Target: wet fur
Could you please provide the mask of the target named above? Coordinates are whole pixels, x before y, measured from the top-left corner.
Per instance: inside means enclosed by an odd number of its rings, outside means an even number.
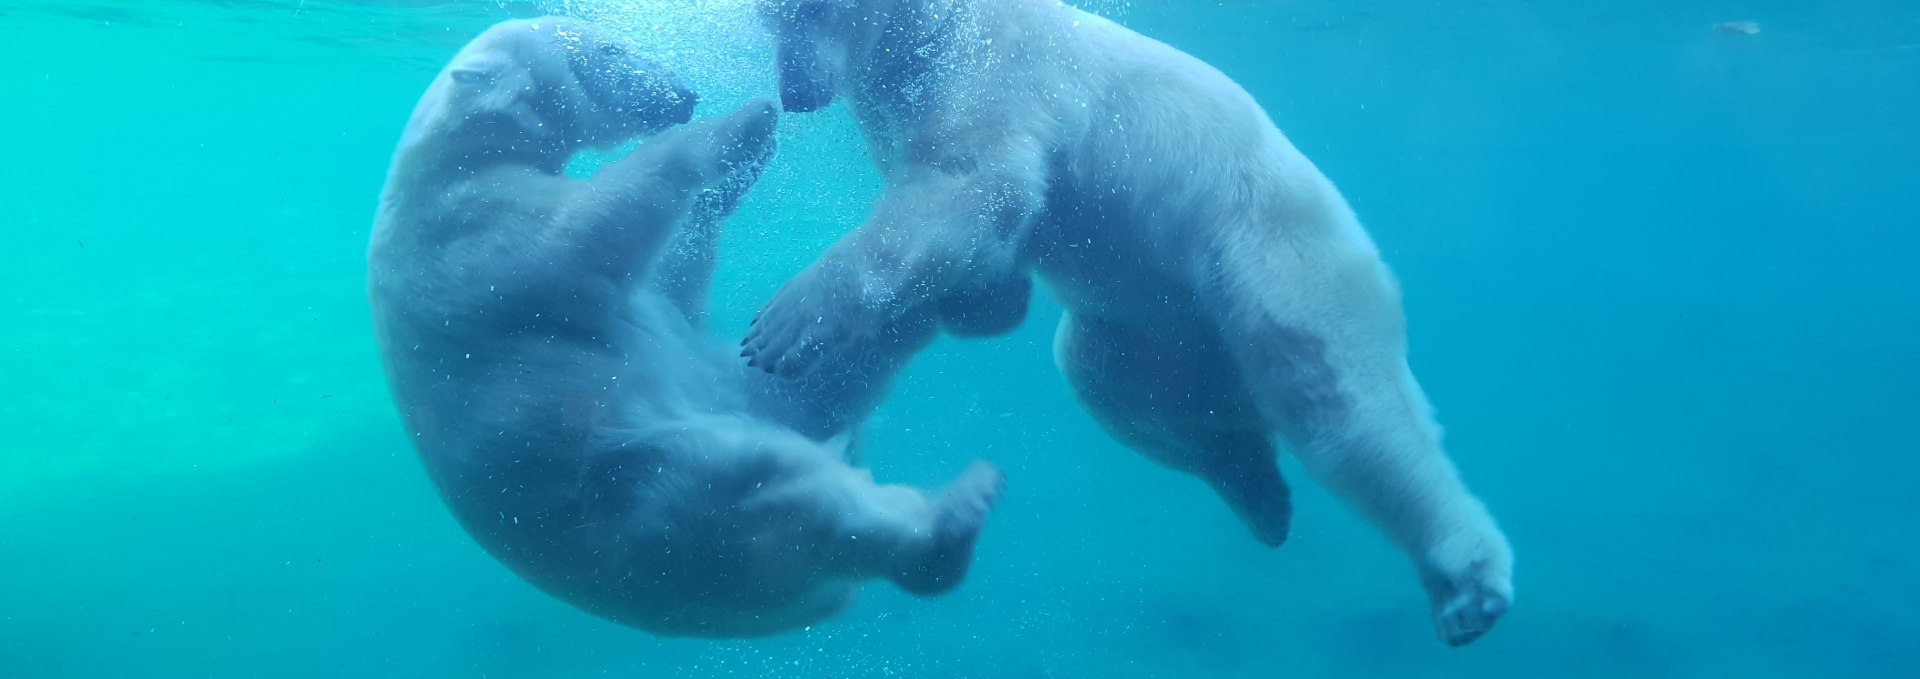
[[[1511,548],[1483,504],[1467,490],[1439,442],[1440,430],[1408,365],[1399,288],[1339,191],[1279,131],[1256,102],[1226,75],[1188,55],[1098,17],[1046,0],[762,0],[760,13],[775,35],[784,103],[807,111],[844,96],[887,185],[870,216],[773,296],[743,342],[754,364],[777,375],[803,375],[833,362],[830,347],[860,346],[894,318],[961,299],[1025,298],[1017,283],[1036,272],[1068,309],[1057,336],[1055,359],[1087,409],[1115,436],[1156,461],[1205,479],[1266,544],[1285,540],[1292,511],[1274,453],[1282,445],[1302,460],[1309,472],[1372,521],[1412,559],[1430,596],[1436,629],[1448,644],[1466,644],[1490,629],[1512,603]]]
[[[843,609],[861,582],[881,577],[923,596],[949,591],[965,576],[984,516],[1001,491],[999,471],[978,464],[937,499],[911,488],[879,484],[842,457],[848,439],[878,394],[846,386],[830,391],[773,386],[702,330],[715,244],[722,224],[773,153],[774,107],[759,100],[725,116],[661,132],[692,115],[692,94],[656,64],[629,55],[617,40],[577,22],[549,17],[498,24],[463,48],[425,93],[395,155],[369,249],[369,296],[391,390],[427,472],[455,517],[484,549],[541,590],[601,617],[666,636],[753,637],[818,623]],[[561,173],[574,153],[659,134],[584,181]],[[893,362],[876,349],[856,368],[883,370]],[[890,373],[859,384],[882,389]]]

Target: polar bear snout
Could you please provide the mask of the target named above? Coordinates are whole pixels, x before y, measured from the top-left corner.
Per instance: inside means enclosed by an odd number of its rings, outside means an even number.
[[[782,108],[788,112],[804,113],[819,110],[832,102],[836,85],[834,70],[823,64],[826,60],[811,40],[782,40],[778,49],[779,72],[778,77]]]
[[[623,45],[611,42],[575,46],[568,55],[568,66],[574,77],[593,105],[607,118],[607,125],[629,132],[647,134],[690,121],[698,101],[697,95],[669,68],[653,60],[634,54]]]
[[[856,15],[853,3],[842,0],[760,0],[758,13],[774,37],[782,108],[788,112],[811,112],[825,107],[834,101],[839,73],[845,59],[844,32],[850,29],[849,19]]]

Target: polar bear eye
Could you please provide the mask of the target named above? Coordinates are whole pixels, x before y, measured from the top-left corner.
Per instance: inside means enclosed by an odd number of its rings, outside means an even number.
[[[449,72],[450,78],[456,83],[464,85],[481,85],[491,83],[494,79],[494,74],[489,71],[471,68],[459,68]]]

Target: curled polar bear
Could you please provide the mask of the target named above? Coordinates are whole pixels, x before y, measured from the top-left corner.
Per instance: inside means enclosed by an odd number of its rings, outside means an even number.
[[[799,628],[839,612],[862,581],[883,577],[916,594],[935,595],[956,586],[968,569],[985,514],[1001,492],[999,471],[977,464],[938,499],[907,487],[879,485],[844,460],[844,444],[887,375],[820,392],[770,387],[701,329],[717,231],[772,154],[776,114],[770,101],[756,101],[725,117],[667,131],[583,181],[562,172],[577,150],[613,146],[690,120],[695,97],[670,74],[589,25],[549,17],[498,24],[469,43],[437,77],[418,105],[394,157],[369,250],[369,291],[378,339],[396,402],[430,477],[455,517],[486,551],[543,591],[601,617],[666,636],[750,637]],[[860,368],[885,369],[928,341],[933,326],[908,314],[893,343],[876,342]]]
[[[778,375],[802,375],[871,340],[899,315],[954,308],[1023,310],[1029,275],[1035,271],[1067,307],[1056,340],[1056,361],[1086,408],[1115,436],[1148,457],[1207,481],[1264,543],[1283,543],[1290,523],[1290,496],[1276,463],[1276,443],[1302,459],[1309,473],[1374,522],[1416,565],[1442,639],[1458,646],[1489,631],[1513,601],[1511,549],[1486,507],[1467,490],[1440,444],[1440,431],[1407,362],[1399,289],[1372,242],[1333,184],[1286,139],[1251,96],[1220,71],[1167,45],[1053,0],[760,0],[759,13],[775,37],[782,100],[789,111],[810,111],[845,95],[882,173],[886,189],[866,221],[840,240],[768,301],[743,343],[752,364]]]

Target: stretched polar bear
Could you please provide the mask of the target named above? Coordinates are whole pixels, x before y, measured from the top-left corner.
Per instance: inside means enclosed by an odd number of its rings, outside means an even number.
[[[1510,547],[1488,511],[1465,487],[1441,447],[1429,406],[1407,364],[1398,286],[1338,190],[1287,140],[1250,96],[1220,71],[1178,50],[1053,0],[762,0],[758,11],[775,36],[782,101],[789,111],[810,111],[846,95],[886,184],[870,217],[773,296],[742,343],[753,364],[775,374],[800,375],[846,348],[861,346],[897,316],[962,301],[1025,299],[1029,272],[1036,271],[1068,308],[1055,341],[1057,363],[1086,407],[1114,435],[1151,459],[1205,479],[1266,544],[1284,542],[1292,510],[1273,446],[1281,442],[1319,479],[1375,523],[1417,564],[1442,639],[1459,646],[1490,630],[1512,601]]]
[[[590,26],[551,17],[498,24],[469,43],[439,75],[418,105],[395,155],[369,251],[369,294],[390,385],[427,470],[454,516],[488,552],[539,588],[590,613],[665,636],[756,637],[815,623],[843,609],[859,582],[882,576],[919,595],[952,589],[967,571],[985,513],[1001,492],[999,471],[977,464],[938,501],[901,486],[882,486],[844,461],[840,447],[876,395],[839,385],[840,403],[811,400],[824,393],[773,387],[701,331],[716,231],[772,154],[776,114],[770,101],[753,102],[729,116],[665,133],[582,182],[562,174],[576,150],[614,145],[689,120],[696,100],[674,77]],[[879,342],[856,368],[886,367],[930,340],[934,327],[925,318],[901,322],[905,339]],[[855,384],[884,390],[887,375],[881,374]],[[825,444],[802,429],[840,439]]]

